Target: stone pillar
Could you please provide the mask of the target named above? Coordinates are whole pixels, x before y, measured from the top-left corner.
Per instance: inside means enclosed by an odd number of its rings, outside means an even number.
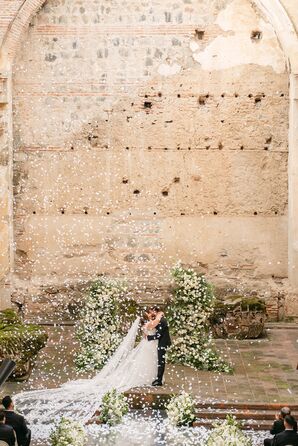
[[[12,165],[13,161],[12,150],[12,119],[11,80],[10,72],[0,69],[0,309],[6,308],[10,306],[10,286],[9,279],[12,268],[13,250],[13,203],[12,180]]]
[[[290,294],[287,304],[287,315],[298,314],[298,74],[290,74],[290,101],[289,124],[289,159],[288,164],[289,204],[288,218],[289,220],[288,227],[288,258],[289,268],[288,273],[290,284],[293,291],[291,296]]]

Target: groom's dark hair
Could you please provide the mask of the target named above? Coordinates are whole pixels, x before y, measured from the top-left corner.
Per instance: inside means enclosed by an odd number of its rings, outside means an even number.
[[[161,309],[157,306],[153,306],[149,308],[149,311],[159,312],[160,310]]]

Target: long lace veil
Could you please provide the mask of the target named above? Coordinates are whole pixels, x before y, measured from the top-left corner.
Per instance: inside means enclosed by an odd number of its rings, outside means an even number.
[[[118,366],[125,360],[134,347],[139,325],[140,319],[139,316],[133,323],[127,334],[117,349],[102,370],[91,379],[71,381],[55,389],[45,389],[32,391],[28,391],[17,394],[14,398],[17,407],[25,416],[27,420],[32,426],[35,433],[41,438],[46,438],[49,434],[53,422],[62,416],[83,421],[87,420],[100,406],[102,396],[109,390],[116,387],[113,381],[113,376],[117,371]],[[122,388],[118,390],[123,391],[127,389]]]

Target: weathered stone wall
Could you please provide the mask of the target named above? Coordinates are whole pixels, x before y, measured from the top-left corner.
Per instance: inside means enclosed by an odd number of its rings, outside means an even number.
[[[14,298],[37,310],[67,306],[69,298],[78,298],[85,283],[100,272],[121,275],[127,274],[146,284],[149,293],[167,283],[167,267],[177,258],[201,267],[220,285],[260,291],[269,299],[275,296],[280,303],[287,288],[284,278],[287,274],[287,177],[288,75],[284,72],[285,61],[272,29],[250,6],[249,0],[225,2],[180,2],[169,6],[156,1],[150,10],[137,2],[111,2],[111,10],[101,9],[93,2],[48,2],[31,24],[15,65],[14,86],[14,137],[15,229],[17,273],[11,282],[15,290]],[[29,11],[42,4],[42,0],[0,0],[0,41],[10,26],[10,45],[21,26],[26,27],[25,13],[12,25],[15,14],[20,7]],[[2,278],[13,264],[11,246],[12,234],[2,201],[1,234]],[[9,126],[7,115],[11,99],[0,108],[3,118],[2,154],[6,154],[1,163],[2,195],[7,195]],[[291,13],[293,0],[285,0],[287,11]]]
[[[138,1],[99,3],[94,0],[49,0],[33,20],[15,61],[13,81],[14,128],[15,264],[15,296],[25,298],[29,309],[42,308],[38,302],[40,285],[57,291],[50,299],[54,305],[66,283],[89,280],[101,273],[128,277],[137,284],[144,284],[149,288],[166,284],[168,268],[178,259],[195,266],[199,265],[217,282],[236,287],[267,287],[269,280],[287,277],[287,173],[288,79],[284,57],[272,28],[256,12],[247,0],[217,1],[179,1],[165,5],[161,0],[142,4]],[[49,298],[43,301],[48,308]]]

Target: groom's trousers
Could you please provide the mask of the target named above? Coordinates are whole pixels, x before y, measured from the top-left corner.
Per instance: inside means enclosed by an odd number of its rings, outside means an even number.
[[[165,361],[166,351],[166,347],[158,347],[158,374],[157,378],[160,383],[162,383],[162,381],[165,369]]]

